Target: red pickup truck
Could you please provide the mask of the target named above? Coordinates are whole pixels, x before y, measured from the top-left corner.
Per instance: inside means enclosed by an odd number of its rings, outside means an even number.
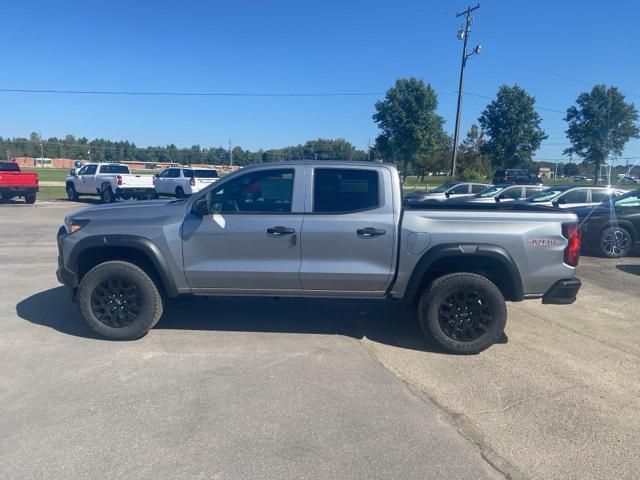
[[[0,199],[5,200],[20,196],[25,198],[26,203],[34,204],[36,198],[36,193],[38,190],[38,174],[30,172],[21,172],[18,164],[14,162],[0,162]]]

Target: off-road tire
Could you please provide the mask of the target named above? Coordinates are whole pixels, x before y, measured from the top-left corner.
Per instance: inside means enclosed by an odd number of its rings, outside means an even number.
[[[157,323],[163,312],[163,302],[162,297],[157,286],[150,276],[141,268],[131,263],[123,261],[108,261],[98,265],[90,270],[83,278],[78,289],[78,302],[82,316],[90,327],[101,336],[115,340],[135,340],[145,336],[150,329]],[[99,298],[101,302],[97,307],[94,294],[97,288],[101,288],[115,281],[118,286],[124,282],[135,286],[135,291],[140,300],[136,305],[139,311],[132,321],[124,326],[112,326],[99,318],[104,315],[100,305],[104,305],[103,297]],[[115,305],[112,301],[109,305]]]
[[[480,275],[471,273],[452,273],[436,279],[431,284],[423,293],[419,301],[418,310],[419,323],[426,336],[433,338],[444,350],[450,353],[461,354],[476,354],[486,349],[495,343],[503,334],[506,322],[507,314],[506,304],[503,295],[493,282]],[[467,298],[467,302],[460,302],[469,307],[461,306],[460,320],[463,325],[474,324],[476,332],[487,329],[477,337],[467,340],[456,339],[446,332],[451,325],[440,319],[455,317],[449,313],[459,307],[450,308],[451,303],[447,301],[460,293],[462,298]],[[475,320],[486,317],[492,319],[486,322]],[[454,323],[458,321],[456,316]]]
[[[604,229],[601,233],[598,245],[599,253],[606,258],[620,258],[626,256],[632,248],[633,240],[629,231],[622,227],[616,226],[612,226]]]

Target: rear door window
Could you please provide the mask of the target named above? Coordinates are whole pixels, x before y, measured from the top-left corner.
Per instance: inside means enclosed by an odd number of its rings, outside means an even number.
[[[612,195],[613,194],[609,191],[605,190],[592,190],[591,193],[591,202],[598,203],[604,202],[604,201],[609,199]]]
[[[350,169],[316,168],[314,172],[313,193],[313,213],[345,213],[373,209],[377,208],[380,204],[379,195],[379,183],[378,172],[370,170]]]
[[[485,185],[477,184],[473,184],[475,185],[472,185],[472,193],[479,193],[485,190],[488,187]]]

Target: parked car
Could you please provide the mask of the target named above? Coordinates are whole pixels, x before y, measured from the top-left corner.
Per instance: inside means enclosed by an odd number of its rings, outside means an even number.
[[[19,166],[16,162],[0,162],[0,197],[4,200],[8,200],[15,197],[23,197],[26,203],[33,204],[36,200],[36,195],[39,188],[38,174],[31,172],[22,172]]]
[[[162,296],[225,295],[327,298],[400,299],[417,303],[420,326],[449,352],[474,353],[491,346],[502,334],[506,320],[506,300],[542,299],[542,303],[572,304],[581,282],[574,275],[579,256],[580,239],[576,215],[550,208],[511,204],[463,206],[442,202],[402,207],[400,178],[394,165],[363,162],[301,161],[252,165],[231,174],[187,199],[94,206],[80,210],[67,217],[57,236],[59,255],[58,279],[70,288],[85,320],[98,333],[111,339],[138,339],[157,323],[163,311]]]
[[[457,181],[450,181],[430,191],[425,191],[413,192],[404,196],[404,200],[408,202],[442,201],[444,201],[450,198],[459,198],[465,196],[471,196],[484,190],[490,185],[482,183]]]
[[[127,165],[116,163],[89,163],[84,165],[78,170],[73,169],[66,178],[66,192],[69,200],[77,200],[80,195],[99,195],[104,203],[114,203],[118,197],[126,200],[133,198],[142,199],[155,197],[152,175],[136,175],[131,173]]]
[[[530,175],[529,171],[525,169],[507,169],[503,170],[496,170],[492,183],[495,184],[518,184],[522,185],[531,184],[535,185],[542,183],[541,178],[535,175]]]
[[[617,258],[626,256],[634,245],[640,244],[640,189],[627,193],[614,199],[607,200],[597,207],[582,207],[571,210],[578,215],[580,226],[585,247],[589,247],[597,249],[601,255],[611,258]]]
[[[564,209],[582,206],[595,206],[600,204],[611,197],[615,198],[625,193],[624,190],[608,187],[590,187],[582,186],[562,185],[547,188],[525,199],[525,202],[533,204],[552,206]]]
[[[504,185],[493,185],[489,187],[481,192],[471,196],[466,196],[462,198],[451,198],[449,202],[477,204],[478,203],[492,203],[509,202],[524,199],[546,188],[541,185],[536,186],[530,185],[512,185],[506,184]]]
[[[215,169],[183,167],[170,167],[155,175],[153,182],[156,193],[160,195],[171,195],[180,198],[193,194],[219,179],[218,173]]]

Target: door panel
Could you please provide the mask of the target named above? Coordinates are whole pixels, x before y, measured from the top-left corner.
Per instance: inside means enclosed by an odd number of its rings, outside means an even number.
[[[303,220],[304,171],[302,167],[282,169],[258,169],[235,176],[194,197],[194,202],[206,198],[210,214],[201,217],[191,214],[187,215],[183,224],[183,258],[187,280],[194,291],[215,291],[256,290],[256,293],[285,290],[298,290],[302,288],[299,275],[301,259],[301,250],[299,238]],[[301,170],[300,181],[294,174],[297,170]]]
[[[395,230],[393,203],[391,195],[391,184],[384,181],[375,170],[344,168],[319,168],[314,168],[311,213],[305,214],[301,238],[302,260],[300,275],[304,289],[343,293],[348,292],[383,293],[390,282],[394,260]]]

